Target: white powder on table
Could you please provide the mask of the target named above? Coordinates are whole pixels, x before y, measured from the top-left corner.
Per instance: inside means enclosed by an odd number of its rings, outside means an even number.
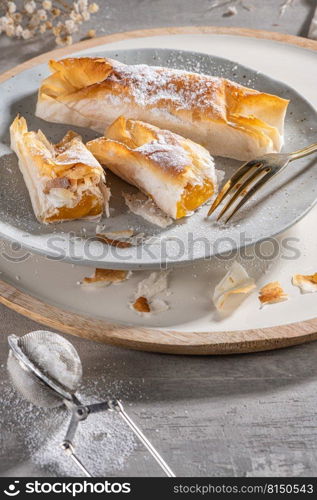
[[[2,430],[0,434],[0,472],[4,472],[17,466],[20,459],[21,462],[28,460],[42,470],[46,475],[55,476],[82,476],[81,472],[67,455],[63,451],[60,446],[65,437],[70,415],[63,407],[54,409],[44,409],[38,408],[22,399],[10,386],[8,380],[0,383],[0,424]],[[91,415],[86,420],[80,423],[74,440],[75,452],[93,476],[116,475],[125,465],[138,444],[131,430],[116,412],[105,412]],[[105,394],[115,395],[123,392],[120,386],[125,383],[118,381],[110,387],[109,380],[106,376],[98,379],[98,386],[105,386],[105,393],[101,395],[94,380],[88,382],[80,393],[81,402],[88,404],[101,401],[106,398]]]

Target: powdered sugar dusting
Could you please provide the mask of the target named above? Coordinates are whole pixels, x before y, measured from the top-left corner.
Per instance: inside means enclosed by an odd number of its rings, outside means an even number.
[[[10,463],[10,449],[15,451],[12,455],[16,458],[15,453],[18,447],[20,459],[27,460],[40,469],[47,475],[56,476],[82,476],[81,472],[66,454],[62,450],[60,445],[65,437],[70,415],[64,408],[42,409],[36,407],[22,399],[11,387],[6,387],[4,381],[0,385],[0,420],[3,425],[3,430],[0,434],[0,446],[3,463],[7,464],[8,470],[16,465],[15,460]],[[88,416],[86,421],[80,422],[74,441],[76,453],[90,472],[95,476],[115,475],[126,466],[130,456],[137,447],[134,435],[117,413],[108,411]],[[85,387],[79,395],[84,403],[92,403],[101,401],[103,397],[96,388],[96,381],[92,378],[85,381]],[[104,386],[106,393],[116,396],[123,391],[118,380],[114,388],[109,383],[109,376],[101,375],[98,381],[98,386]]]
[[[173,219],[165,214],[153,201],[152,199],[147,197],[141,193],[134,194],[128,193],[122,193],[126,204],[132,213],[141,217],[149,222],[162,228],[166,228],[173,223]]]

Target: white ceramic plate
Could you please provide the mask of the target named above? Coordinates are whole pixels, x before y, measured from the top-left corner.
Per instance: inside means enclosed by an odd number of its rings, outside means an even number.
[[[275,179],[243,209],[228,226],[220,225],[205,217],[208,207],[203,207],[192,216],[176,223],[163,230],[143,221],[129,212],[122,199],[121,191],[135,190],[112,175],[108,175],[113,194],[111,202],[111,218],[103,221],[109,231],[132,228],[151,237],[150,244],[124,249],[109,247],[95,240],[96,223],[79,221],[43,226],[35,220],[25,185],[18,169],[16,157],[8,151],[8,126],[18,112],[27,118],[30,129],[41,127],[51,140],[58,140],[69,127],[45,122],[34,117],[36,92],[40,82],[48,73],[46,65],[40,65],[21,73],[0,85],[2,100],[0,107],[0,135],[3,141],[0,146],[1,162],[0,203],[0,232],[5,238],[16,240],[34,252],[73,262],[101,267],[139,269],[159,267],[163,264],[185,264],[256,243],[280,233],[295,223],[312,208],[316,201],[317,170],[312,168],[317,162],[310,157],[291,165],[287,171]],[[317,136],[316,129],[317,115],[312,106],[297,92],[290,87],[259,72],[223,58],[195,52],[166,49],[140,48],[110,51],[101,46],[96,50],[85,51],[85,55],[111,56],[127,63],[146,63],[192,70],[233,79],[238,82],[291,100],[286,120],[285,150],[293,150],[315,141]],[[223,169],[228,177],[240,162],[216,158],[217,168]],[[78,129],[86,140],[96,135],[86,130]]]

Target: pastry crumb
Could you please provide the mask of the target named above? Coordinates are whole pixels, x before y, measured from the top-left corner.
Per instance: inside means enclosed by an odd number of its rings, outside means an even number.
[[[281,282],[276,281],[274,282],[269,283],[261,288],[259,292],[259,301],[260,301],[262,305],[276,303],[288,300],[288,296],[283,289],[280,283]]]
[[[169,309],[169,304],[157,296],[163,294],[168,295],[168,281],[167,281],[170,271],[162,271],[160,272],[153,272],[146,278],[138,283],[137,289],[134,298],[134,302],[130,303],[130,308],[142,316],[148,316],[153,313],[158,313],[163,312]]]
[[[152,200],[141,193],[134,194],[128,193],[122,193],[126,204],[131,212],[141,217],[145,220],[153,224],[162,228],[167,227],[173,223],[173,219],[164,213]]]
[[[146,297],[142,296],[140,297],[138,297],[133,304],[133,308],[137,311],[143,313],[148,313],[151,311],[149,303]]]

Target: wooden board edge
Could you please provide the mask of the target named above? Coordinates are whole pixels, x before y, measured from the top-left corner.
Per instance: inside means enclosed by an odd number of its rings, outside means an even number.
[[[162,353],[190,355],[219,355],[257,352],[282,348],[317,340],[317,318],[303,322],[280,326],[277,330],[275,327],[229,332],[180,332],[173,330],[165,330],[143,327],[132,327],[109,323],[105,321],[78,314],[46,303],[20,290],[4,281],[0,281],[0,303],[32,320],[58,331],[95,341],[132,349]]]
[[[42,54],[24,62],[0,75],[0,83],[12,77],[25,70],[29,69],[35,65],[45,63],[51,58],[61,58],[74,52],[91,48],[127,39],[150,37],[165,35],[194,34],[207,34],[232,35],[270,40],[289,44],[303,48],[317,51],[317,41],[312,40],[297,36],[262,30],[234,27],[202,26],[187,26],[183,27],[170,27],[146,29],[115,33],[92,39],[83,41],[70,46],[64,47],[48,52]]]

